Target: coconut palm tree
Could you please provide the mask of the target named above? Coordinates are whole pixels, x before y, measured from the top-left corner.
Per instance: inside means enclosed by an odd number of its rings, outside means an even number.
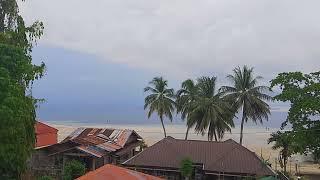
[[[242,109],[241,131],[240,134],[240,145],[243,141],[243,129],[244,123],[250,119],[256,123],[258,120],[261,124],[265,118],[267,121],[270,114],[270,106],[264,101],[268,101],[272,100],[272,97],[264,93],[270,90],[265,86],[257,86],[258,80],[262,78],[261,76],[254,76],[253,69],[246,66],[242,67],[244,68],[236,67],[233,71],[233,75],[228,75],[227,77],[231,82],[233,86],[224,86],[220,89],[222,93],[226,95],[225,98],[233,102],[233,107],[237,110]]]
[[[144,88],[144,92],[150,92],[148,93],[150,94],[145,97],[145,102],[144,109],[148,109],[148,119],[153,113],[157,113],[160,119],[163,129],[165,138],[167,136],[163,120],[166,116],[171,122],[172,120],[172,113],[174,112],[175,108],[175,104],[174,97],[175,99],[174,90],[170,88],[170,90],[168,87],[167,80],[165,80],[161,77],[156,77],[151,81],[149,83],[150,86],[148,86]]]
[[[272,147],[274,150],[278,149],[282,149],[279,152],[279,162],[282,169],[283,167],[285,174],[286,172],[286,167],[288,160],[288,159],[293,153],[293,135],[289,132],[283,132],[277,131],[279,132],[273,133],[272,132],[271,136],[268,140],[268,144],[272,143],[270,142],[274,142],[274,143]]]
[[[197,80],[198,91],[199,97],[192,103],[191,108],[192,109],[189,115],[190,120],[190,124],[195,124],[195,130],[196,132],[204,134],[208,128],[208,140],[211,141],[215,138],[215,141],[222,139],[225,131],[231,131],[231,127],[234,127],[233,120],[234,114],[230,105],[227,101],[223,98],[221,93],[216,93],[216,77],[202,77]]]
[[[188,79],[184,81],[181,86],[181,89],[177,91],[177,97],[176,101],[177,107],[177,113],[180,113],[181,115],[181,119],[183,120],[187,119],[187,124],[186,122],[187,128],[185,138],[185,140],[187,140],[189,129],[195,124],[191,124],[192,122],[189,117],[190,117],[189,114],[191,113],[192,107],[192,103],[197,99],[198,95],[198,88],[196,84],[193,80],[189,79]]]

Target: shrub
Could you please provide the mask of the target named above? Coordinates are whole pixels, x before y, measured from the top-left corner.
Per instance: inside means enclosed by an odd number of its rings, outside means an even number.
[[[193,172],[193,163],[191,159],[187,158],[186,158],[182,160],[180,165],[180,169],[181,175],[187,178],[191,177],[191,176]]]
[[[64,168],[63,175],[63,179],[66,180],[72,180],[85,174],[85,165],[82,163],[76,160],[72,160],[68,162],[67,162]]]

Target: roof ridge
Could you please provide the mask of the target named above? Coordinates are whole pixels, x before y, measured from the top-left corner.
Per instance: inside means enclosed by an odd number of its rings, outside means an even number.
[[[149,147],[148,147],[144,150],[140,152],[134,156],[133,156],[121,164],[125,164],[134,158],[136,158],[140,156],[143,152],[152,150],[151,147],[154,148],[154,146],[158,145],[159,144],[165,142],[163,141],[168,141],[167,137],[168,138],[169,137],[173,139],[171,140],[176,140],[176,139],[170,136],[168,136],[164,138],[154,144]]]
[[[190,139],[184,140],[186,139],[179,139],[173,138],[174,140],[181,141],[190,141],[199,142],[214,143],[224,143],[230,140],[236,142],[232,139],[230,139],[223,141],[212,141],[202,140]],[[172,136],[167,136],[170,137]]]
[[[36,123],[39,123],[51,129],[53,129],[57,131],[58,131],[58,129],[47,124],[40,121],[36,121]]]

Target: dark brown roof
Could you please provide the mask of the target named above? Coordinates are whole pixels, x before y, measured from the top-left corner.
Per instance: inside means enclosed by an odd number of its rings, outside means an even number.
[[[188,157],[195,163],[203,164],[203,168],[206,172],[217,173],[243,174],[252,175],[274,175],[274,172],[259,159],[257,155],[231,139],[223,142],[213,142],[189,140],[179,140],[171,137],[167,137],[125,162],[124,165],[128,166],[143,167],[158,167],[172,169],[179,169],[181,160]]]

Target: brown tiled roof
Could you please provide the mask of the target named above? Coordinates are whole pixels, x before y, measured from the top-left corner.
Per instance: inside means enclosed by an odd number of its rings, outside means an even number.
[[[178,140],[168,136],[135,156],[124,163],[125,166],[146,167],[153,167],[173,169],[179,169],[182,159],[189,157],[195,163],[203,164],[203,168],[206,172],[217,173],[243,174],[252,175],[274,175],[273,171],[261,161],[257,155],[231,139],[223,142],[193,141],[195,140]]]
[[[161,180],[163,179],[153,176],[149,175],[139,172],[120,167],[114,165],[108,164],[107,164],[78,178],[76,179],[79,180]]]

